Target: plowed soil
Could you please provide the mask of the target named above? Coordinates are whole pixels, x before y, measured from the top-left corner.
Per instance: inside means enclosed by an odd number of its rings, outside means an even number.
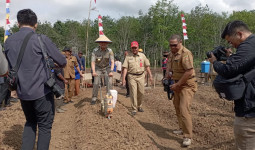
[[[125,90],[119,86],[114,88],[118,91],[118,100],[111,119],[107,119],[100,114],[100,105],[99,100],[96,105],[90,105],[90,101],[92,88],[82,89],[81,94],[73,99],[74,103],[63,106],[67,111],[64,113],[56,113],[52,131],[52,138],[50,146],[50,150],[100,150],[109,149],[116,150],[120,149],[135,150],[173,150],[188,149],[197,150],[214,149],[225,150],[234,149],[233,122],[234,114],[232,110],[233,104],[218,98],[218,96],[210,86],[200,85],[192,104],[193,129],[194,135],[192,145],[187,148],[181,147],[182,139],[182,135],[176,135],[171,132],[178,127],[174,107],[172,101],[168,100],[166,94],[163,90],[163,87],[158,86],[154,89],[153,87],[146,90],[143,106],[145,112],[139,112],[133,117],[129,115],[130,109],[130,99],[125,97]],[[24,115],[21,108],[20,103],[14,103],[13,106],[9,107],[4,111],[0,111],[0,150],[19,150],[21,147],[21,142],[23,127],[25,120]]]

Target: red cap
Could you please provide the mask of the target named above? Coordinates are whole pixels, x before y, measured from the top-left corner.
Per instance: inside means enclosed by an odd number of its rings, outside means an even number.
[[[131,48],[134,47],[139,47],[139,45],[137,41],[133,41],[132,43],[131,41]]]

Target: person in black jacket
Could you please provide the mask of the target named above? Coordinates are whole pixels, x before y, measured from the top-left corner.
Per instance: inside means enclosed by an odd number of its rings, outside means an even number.
[[[17,75],[18,79],[17,90],[17,94],[19,98],[21,103],[22,109],[26,118],[26,122],[24,128],[22,139],[22,150],[33,150],[35,144],[36,138],[37,128],[38,126],[38,133],[37,150],[48,150],[50,142],[52,125],[54,118],[55,113],[54,102],[54,96],[51,88],[44,84],[50,77],[49,69],[46,67],[44,58],[42,52],[42,47],[40,46],[38,36],[35,31],[37,27],[37,17],[35,13],[30,9],[23,9],[18,12],[17,16],[19,31],[14,34],[7,39],[5,43],[5,52],[8,63],[11,70],[16,64],[20,49],[25,37],[29,34],[33,33],[27,44]],[[44,44],[46,53],[59,67],[63,67],[66,65],[66,61],[65,57],[61,54],[54,43],[45,35],[41,35],[42,40]]]
[[[233,78],[240,74],[244,74],[252,70],[255,66],[255,35],[251,33],[251,32],[247,25],[244,22],[236,20],[238,21],[233,21],[228,23],[223,32],[221,36],[223,40],[224,39],[236,49],[236,53],[229,56],[225,65],[221,62],[216,60],[215,56],[211,53],[212,57],[208,60],[212,63],[215,70],[219,75],[227,79]],[[247,88],[244,94],[243,98],[234,101],[235,106],[234,107],[235,114],[234,127],[234,132],[236,144],[237,149],[244,150],[250,150],[255,148],[255,88],[255,78],[249,84],[248,82]]]

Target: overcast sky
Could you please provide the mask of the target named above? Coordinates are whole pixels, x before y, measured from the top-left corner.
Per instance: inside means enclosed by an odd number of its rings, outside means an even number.
[[[11,0],[10,10],[11,12],[10,16],[10,20],[12,24],[16,22],[16,15],[18,11],[22,9],[29,8],[33,10],[37,14],[38,18],[41,22],[48,21],[53,23],[58,20],[65,21],[68,19],[71,20],[81,21],[88,18],[88,12],[90,0]],[[137,16],[140,9],[144,12],[147,12],[150,7],[155,4],[157,0],[97,0],[96,6],[99,12],[95,11],[91,11],[91,16],[89,17],[93,20],[96,19],[99,13],[103,16],[108,15],[113,18],[119,18],[122,16]],[[200,4],[203,6],[207,5],[215,12],[221,13],[222,11],[231,13],[234,10],[250,10],[255,9],[255,0],[174,0],[174,3],[179,6],[179,10],[189,13],[191,9]],[[0,0],[0,26],[4,26],[5,20],[5,0]],[[94,0],[92,0],[92,6],[94,6]]]

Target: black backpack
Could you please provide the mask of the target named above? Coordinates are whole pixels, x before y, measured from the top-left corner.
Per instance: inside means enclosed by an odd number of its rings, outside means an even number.
[[[239,75],[233,78],[229,79],[227,79],[219,75],[217,75],[213,83],[217,93],[218,93],[221,98],[224,98],[228,100],[238,100],[244,97],[247,87],[248,84],[254,79],[255,75],[255,69],[253,69],[247,73],[243,74],[239,74]]]

